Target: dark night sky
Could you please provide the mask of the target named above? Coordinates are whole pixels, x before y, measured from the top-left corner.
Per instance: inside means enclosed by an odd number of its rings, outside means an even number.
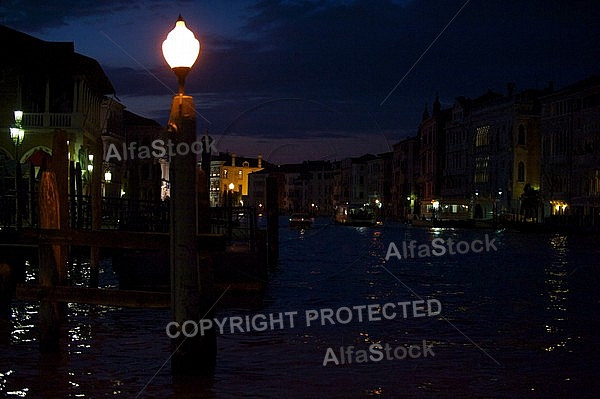
[[[195,97],[200,133],[207,127],[212,135],[218,136],[217,149],[254,157],[259,151],[272,162],[294,162],[306,159],[332,159],[390,151],[392,143],[415,133],[425,104],[430,106],[437,92],[444,106],[450,106],[456,96],[475,97],[490,89],[505,93],[507,81],[516,82],[516,89],[542,88],[552,79],[557,88],[600,72],[600,9],[596,1],[433,0],[373,1],[205,1],[71,0],[58,3],[8,0],[0,4],[0,23],[48,41],[73,41],[78,52],[98,59],[111,79],[119,97],[129,110],[165,124],[176,80],[163,59],[160,46],[180,12],[203,46],[201,54],[188,79],[186,91]],[[388,96],[406,74],[399,86]],[[430,45],[430,49],[415,63]]]

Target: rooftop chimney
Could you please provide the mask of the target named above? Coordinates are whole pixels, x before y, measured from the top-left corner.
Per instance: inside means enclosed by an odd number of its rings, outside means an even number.
[[[262,168],[262,154],[259,154],[258,157],[258,168]]]
[[[231,166],[235,166],[236,154],[237,153],[232,153],[231,156]]]

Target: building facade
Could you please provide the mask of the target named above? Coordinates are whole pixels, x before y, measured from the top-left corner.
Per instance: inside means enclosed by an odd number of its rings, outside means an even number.
[[[210,202],[211,206],[225,206],[227,195],[231,195],[235,205],[243,205],[248,202],[247,198],[248,194],[248,176],[252,173],[262,170],[264,168],[262,154],[255,158],[239,157],[234,153],[219,153],[218,155],[212,156],[210,170]]]
[[[542,151],[541,158],[541,190],[545,208],[545,214],[553,220],[584,226],[598,226],[600,222],[600,76],[593,76],[563,88],[541,98],[542,111],[541,120]]]
[[[517,217],[522,213],[522,198],[528,186],[537,191],[540,186],[540,108],[539,97],[548,91],[527,89],[514,94],[514,86],[509,84],[506,95],[490,91],[472,101],[470,116],[468,120],[470,149],[469,161],[472,174],[473,188],[471,195],[473,217],[477,219],[491,219],[504,213]]]
[[[416,182],[418,172],[418,162],[416,161],[418,152],[418,142],[415,136],[403,140],[393,145],[392,185],[391,189],[393,216],[399,220],[404,220],[411,217],[416,214],[420,214],[420,203],[417,197]]]
[[[445,162],[441,190],[441,197],[443,201],[442,208],[445,218],[466,219],[471,217],[470,209],[473,197],[473,172],[471,168],[469,130],[470,132],[470,116],[471,100],[464,97],[457,97],[454,103],[450,120],[445,125]]]
[[[437,95],[433,103],[431,116],[426,108],[417,132],[418,148],[418,176],[416,180],[416,197],[419,202],[419,206],[421,215],[430,218],[439,217],[443,172],[445,164],[445,125],[450,120],[451,114],[451,109],[446,109],[442,110],[439,98]]]
[[[97,61],[75,52],[73,42],[47,42],[0,25],[0,47],[5,54],[12,54],[15,48],[22,49],[18,55],[3,57],[0,61],[0,124],[5,128],[0,136],[0,185],[4,196],[14,194],[16,170],[22,171],[20,184],[22,195],[27,197],[23,203],[28,205],[29,223],[33,214],[32,201],[40,168],[49,168],[52,164],[52,147],[55,133],[60,131],[66,134],[69,160],[73,170],[82,170],[83,194],[90,194],[92,177],[96,173],[104,177],[102,157],[103,140],[110,135],[115,139],[122,134],[118,124],[123,107],[110,95],[114,93],[114,88]],[[14,114],[16,110],[22,111],[21,127],[25,134],[17,147],[9,135],[8,128],[16,125]],[[71,189],[76,185],[70,184]]]

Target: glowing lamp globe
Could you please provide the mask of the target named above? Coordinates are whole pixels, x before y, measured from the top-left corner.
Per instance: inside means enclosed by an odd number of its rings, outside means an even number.
[[[198,57],[200,50],[200,42],[195,38],[194,33],[187,28],[183,19],[180,15],[173,30],[168,35],[162,45],[162,49],[164,57],[179,79],[179,94],[183,94],[184,81],[186,76]]]
[[[17,143],[18,143],[22,142],[24,135],[24,130],[20,128],[12,128],[11,126],[10,130],[10,134],[12,139]]]
[[[21,127],[23,116],[23,111],[19,110],[15,110],[14,112],[14,116],[15,122],[19,128],[20,127]]]

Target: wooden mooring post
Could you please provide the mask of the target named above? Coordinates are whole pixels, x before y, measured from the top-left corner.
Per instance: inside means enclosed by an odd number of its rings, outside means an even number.
[[[269,176],[266,180],[266,197],[267,219],[267,242],[268,250],[267,248],[268,264],[269,268],[272,269],[276,267],[279,259],[279,205],[277,177]]]
[[[40,227],[44,229],[60,229],[60,206],[57,182],[55,172],[43,172],[40,185],[39,193]],[[57,352],[59,348],[61,314],[58,302],[40,301],[40,351],[45,352]],[[66,274],[66,264],[62,263],[64,247],[63,245],[50,245],[40,243],[38,250],[39,254],[39,284],[43,287],[52,287],[59,284],[59,275]]]
[[[191,151],[179,151],[170,158],[170,211],[171,220],[170,231],[171,235],[170,250],[172,317],[180,326],[187,321],[197,322],[203,318],[212,318],[215,313],[209,290],[202,292],[206,285],[202,278],[207,275],[206,270],[209,266],[205,260],[201,263],[198,256],[196,236],[197,232],[197,218],[196,155]],[[186,337],[182,334],[172,340],[172,373],[177,376],[205,374],[213,373],[216,363],[216,332],[212,329],[203,335],[199,333],[192,337]],[[177,148],[190,148],[196,139],[196,125],[193,98],[182,93],[173,97],[169,123],[172,138]]]
[[[57,229],[63,231],[68,230],[68,168],[67,133],[62,130],[55,130],[53,137],[53,163],[51,172],[43,172],[40,184],[39,195],[40,229]],[[57,286],[64,286],[67,281],[67,271],[68,245],[51,245],[39,244],[39,278],[40,286],[50,287]],[[60,324],[67,306],[56,302],[40,301],[40,351],[45,352],[59,352],[60,330]]]
[[[18,277],[17,276],[17,271],[22,265],[23,260],[21,258],[18,253],[13,253],[12,256],[7,256],[3,253],[3,257],[0,261],[0,320],[8,320],[11,316],[11,302],[14,295]]]
[[[92,171],[91,197],[92,215],[91,226],[93,231],[97,231],[101,229],[102,215],[102,187],[101,176],[103,175],[102,166],[102,161],[103,157],[102,150],[102,139],[98,138],[95,146],[93,146],[92,152],[96,165]],[[100,248],[101,247],[94,245],[90,249],[90,279],[89,284],[91,288],[98,288],[99,276]]]

